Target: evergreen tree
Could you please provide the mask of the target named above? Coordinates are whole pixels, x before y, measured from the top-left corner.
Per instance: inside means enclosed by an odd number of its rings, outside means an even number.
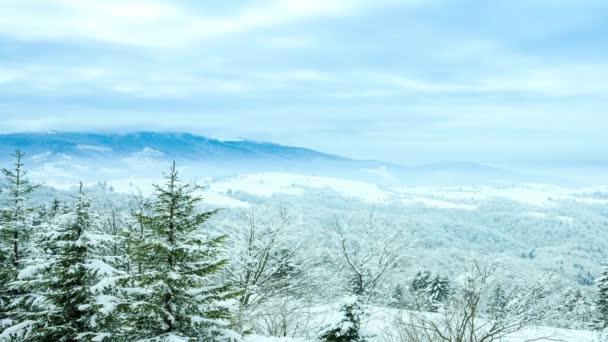
[[[506,293],[499,284],[491,293],[487,303],[486,311],[489,316],[494,319],[502,318],[505,313],[505,309],[507,302]]]
[[[599,289],[599,296],[597,304],[597,308],[599,324],[603,327],[608,327],[608,262],[603,264],[603,270],[601,275],[597,282]]]
[[[440,277],[439,275],[435,275],[432,279],[427,286],[427,292],[428,298],[431,304],[432,311],[437,311],[438,307],[447,299],[450,293],[450,287],[449,280],[445,277]]]
[[[411,285],[411,289],[414,294],[418,294],[427,290],[430,281],[431,275],[432,274],[428,271],[423,272],[419,271],[416,275]]]
[[[581,289],[568,288],[563,295],[562,300],[562,305],[560,308],[560,313],[562,314],[562,318],[572,323],[574,328],[585,328],[588,324],[593,313],[593,304],[586,296]]]
[[[365,314],[365,313],[358,297],[353,296],[346,299],[336,317],[324,327],[319,335],[320,341],[327,342],[362,342],[366,341],[365,335],[361,333],[361,321]]]
[[[101,234],[97,234],[97,229],[94,215],[91,210],[91,200],[84,194],[82,182],[73,207],[69,213],[57,217],[48,233],[48,240],[46,244],[49,262],[42,273],[41,282],[45,290],[43,294],[44,298],[45,310],[40,312],[38,328],[34,330],[33,341],[64,341],[68,342],[85,339],[91,339],[98,335],[99,327],[95,320],[97,303],[92,288],[99,280],[100,275],[112,273],[111,267],[104,262],[96,250],[106,239]]]
[[[202,199],[194,194],[202,188],[181,183],[174,162],[170,172],[165,175],[166,183],[162,186],[155,186],[155,199],[150,205],[150,214],[141,213],[138,218],[141,223],[142,234],[131,249],[133,262],[140,267],[141,271],[133,273],[125,284],[129,302],[122,331],[123,336],[146,341],[230,341],[240,338],[230,328],[230,313],[224,302],[237,295],[229,285],[218,280],[216,276],[227,261],[221,255],[221,247],[225,236],[209,238],[200,227],[217,211],[197,213],[197,207]]]
[[[24,169],[23,158],[25,154],[18,150],[12,155],[15,159],[14,169],[1,169],[7,185],[3,192],[4,207],[0,211],[0,331],[5,327],[14,323],[15,310],[19,310],[18,303],[23,294],[20,290],[11,285],[24,265],[25,259],[30,256],[29,242],[33,231],[33,208],[28,206],[29,195],[38,187],[30,182]]]
[[[407,307],[407,300],[405,292],[403,286],[399,284],[395,286],[391,295],[390,302],[390,306],[394,308],[403,309]]]
[[[82,183],[71,212],[55,217],[46,231],[37,233],[36,243],[41,245],[43,251],[35,257],[28,259],[25,266],[18,275],[16,281],[11,282],[11,287],[28,291],[24,295],[32,305],[18,311],[16,323],[4,332],[0,337],[32,341],[63,341],[68,342],[93,339],[101,336],[96,313],[98,307],[97,296],[92,290],[103,276],[113,273],[113,269],[98,255],[98,249],[107,239],[101,234],[97,234],[94,216],[91,210],[90,198],[84,195]]]

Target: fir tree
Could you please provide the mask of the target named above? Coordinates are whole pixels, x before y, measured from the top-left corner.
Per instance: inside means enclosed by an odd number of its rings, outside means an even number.
[[[601,275],[597,282],[599,289],[599,297],[597,303],[597,308],[599,324],[603,327],[608,327],[608,262],[603,264],[603,270]]]
[[[327,342],[362,342],[366,341],[365,335],[361,333],[361,321],[365,314],[365,313],[358,297],[353,296],[346,299],[337,316],[323,328],[319,336],[320,341]]]
[[[407,307],[407,301],[405,291],[403,286],[399,284],[395,286],[391,295],[390,302],[390,306],[394,308],[401,309],[403,309]]]
[[[437,311],[438,307],[447,299],[450,293],[450,287],[449,280],[445,277],[440,277],[439,275],[435,275],[432,280],[428,283],[426,291],[430,302],[432,311]]]
[[[83,192],[82,182],[72,211],[66,214],[58,216],[48,234],[48,239],[46,245],[48,263],[38,278],[33,278],[38,284],[43,286],[44,310],[39,313],[37,325],[33,332],[32,341],[63,341],[70,342],[85,339],[91,339],[98,335],[99,326],[95,320],[96,314],[96,297],[91,288],[99,281],[99,275],[111,273],[112,269],[97,255],[96,250],[101,241],[105,241],[102,235],[96,234],[90,199]],[[33,276],[24,276],[20,277],[26,282]]]
[[[238,339],[238,335],[229,329],[230,313],[224,302],[237,295],[228,285],[214,278],[227,261],[221,255],[221,247],[225,236],[209,238],[200,227],[217,211],[197,213],[197,207],[202,199],[194,194],[202,188],[181,183],[174,162],[170,172],[165,175],[166,183],[162,186],[157,185],[154,200],[150,205],[150,214],[140,213],[138,218],[141,224],[142,235],[134,243],[131,257],[141,270],[131,275],[127,283],[130,303],[127,308],[126,319],[122,333],[126,337],[149,341],[199,340],[204,341],[228,341]]]
[[[486,311],[491,318],[496,319],[502,318],[505,313],[505,309],[507,302],[506,293],[499,284],[491,293],[488,299]]]
[[[593,305],[581,289],[568,288],[565,292],[562,298],[562,305],[560,308],[560,313],[562,314],[562,318],[573,323],[573,327],[580,328],[585,328],[589,321],[593,313]]]
[[[92,289],[102,276],[113,272],[112,268],[99,257],[96,250],[106,239],[95,231],[95,222],[90,207],[90,199],[83,193],[82,183],[71,212],[55,217],[46,230],[36,234],[36,243],[42,246],[40,253],[34,257],[28,259],[24,268],[19,273],[16,280],[11,283],[11,287],[28,291],[22,296],[28,300],[21,300],[21,309],[16,313],[17,321],[11,327],[5,330],[0,338],[33,341],[71,341],[92,339],[101,335],[97,333],[100,329],[96,321],[97,298]],[[27,311],[23,306],[23,302],[28,302]]]
[[[427,290],[429,282],[430,282],[431,274],[428,270],[424,272],[418,271],[411,285],[411,289],[414,294],[419,294],[420,292],[424,292]]]
[[[18,150],[12,155],[15,159],[14,169],[1,169],[8,187],[3,192],[5,205],[0,212],[0,323],[0,331],[6,326],[11,325],[14,321],[15,310],[19,310],[19,303],[23,294],[20,290],[11,285],[19,272],[23,268],[25,259],[30,255],[29,244],[33,230],[33,208],[28,206],[29,195],[38,187],[30,182],[24,169],[23,158],[25,154]]]

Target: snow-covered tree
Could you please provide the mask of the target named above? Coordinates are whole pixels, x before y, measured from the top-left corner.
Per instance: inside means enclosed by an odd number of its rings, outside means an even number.
[[[526,283],[521,286],[513,287],[505,296],[504,315],[494,317],[485,315],[483,305],[491,295],[491,289],[495,288],[495,275],[496,269],[495,265],[486,266],[474,263],[460,286],[452,296],[439,316],[430,318],[424,312],[410,313],[398,319],[397,328],[402,336],[406,336],[407,341],[433,342],[440,341],[498,341],[508,335],[539,323],[547,311],[551,309],[552,305],[543,299],[554,290],[545,282],[538,281]]]
[[[597,309],[599,324],[603,327],[608,327],[608,261],[603,266],[603,270],[601,276],[597,279],[597,283],[599,290],[599,297],[597,303]]]
[[[426,292],[429,284],[431,280],[431,275],[430,271],[423,271],[425,272],[418,271],[411,284],[411,289],[414,294],[417,294]]]
[[[335,236],[336,250],[330,250],[328,254],[333,263],[343,272],[351,293],[361,298],[362,303],[368,304],[379,296],[378,290],[385,278],[399,266],[402,260],[402,254],[406,244],[402,235],[404,229],[396,227],[387,220],[378,220],[372,211],[362,226],[352,221],[335,220]]]
[[[239,302],[242,307],[255,305],[269,299],[285,296],[293,297],[302,295],[306,285],[304,265],[306,261],[302,253],[307,243],[297,239],[297,232],[290,216],[285,208],[254,207],[242,211],[237,224],[230,222],[225,230],[230,234],[229,245],[231,252],[229,265],[225,270],[226,275],[242,293],[239,297]]]
[[[366,336],[361,330],[361,322],[365,315],[365,312],[358,296],[350,296],[345,299],[341,305],[339,310],[322,329],[319,335],[320,341],[327,342],[362,342],[366,341]]]
[[[143,234],[131,249],[132,257],[141,270],[132,274],[125,283],[124,293],[128,296],[122,308],[126,308],[121,334],[127,338],[145,341],[226,341],[238,339],[238,335],[230,330],[230,314],[226,301],[236,295],[229,284],[217,278],[217,274],[225,265],[227,260],[223,257],[221,249],[225,236],[209,237],[202,225],[217,211],[196,212],[201,199],[196,193],[202,188],[180,182],[174,162],[163,186],[157,185],[153,202],[150,205],[150,214],[143,213],[139,218]]]
[[[489,316],[495,319],[501,318],[505,314],[504,310],[507,303],[506,293],[505,292],[500,284],[498,284],[491,293],[487,301],[486,306],[486,311]]]
[[[113,273],[113,268],[104,261],[101,251],[108,239],[99,231],[89,198],[84,195],[82,183],[72,209],[69,213],[57,216],[51,223],[49,229],[43,233],[39,242],[45,253],[30,261],[11,285],[16,288],[30,290],[29,296],[35,297],[34,309],[18,311],[19,323],[9,329],[9,336],[18,340],[47,341],[66,341],[87,340],[103,336],[96,311],[98,307],[97,297],[92,289],[102,277]]]
[[[426,289],[426,293],[428,297],[432,311],[437,311],[438,307],[447,300],[449,295],[450,295],[451,289],[449,281],[446,277],[440,277],[437,273],[431,280],[428,284]]]
[[[587,328],[594,313],[594,305],[584,292],[581,289],[567,288],[561,296],[561,304],[560,308],[561,319],[568,321],[573,327],[580,328]]]
[[[393,288],[391,295],[389,303],[390,306],[394,308],[401,309],[405,309],[408,305],[408,301],[406,297],[406,291],[402,285],[398,284]]]
[[[28,203],[30,194],[36,189],[37,185],[32,184],[27,176],[27,172],[24,168],[23,159],[25,154],[18,150],[12,155],[15,159],[14,169],[1,169],[7,187],[2,192],[4,205],[0,212],[0,331],[6,326],[13,324],[13,316],[18,309],[24,293],[10,284],[15,281],[17,275],[24,266],[26,259],[31,256],[31,240],[33,232],[34,210]]]

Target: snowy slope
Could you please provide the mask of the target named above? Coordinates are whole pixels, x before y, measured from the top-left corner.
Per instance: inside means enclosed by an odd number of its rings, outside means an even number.
[[[608,188],[601,186],[590,188],[570,188],[539,184],[526,184],[506,186],[446,187],[424,187],[418,186],[402,187],[380,186],[369,182],[355,181],[330,177],[310,176],[301,174],[279,173],[254,173],[212,181],[200,181],[199,184],[208,186],[206,193],[208,197],[217,197],[222,199],[232,192],[238,191],[258,196],[269,197],[275,194],[281,194],[297,196],[311,190],[326,190],[335,192],[344,197],[362,201],[366,203],[384,203],[399,202],[406,205],[415,206],[422,206],[445,209],[473,210],[477,209],[479,203],[499,199],[508,200],[539,208],[549,208],[562,202],[608,205],[608,198],[596,198],[595,194],[607,192]]]

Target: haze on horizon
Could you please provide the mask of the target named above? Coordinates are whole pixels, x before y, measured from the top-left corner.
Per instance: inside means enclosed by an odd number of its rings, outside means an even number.
[[[42,4],[28,0],[0,0],[0,132],[47,131],[183,131],[218,138],[242,137],[304,147],[355,158],[409,163],[442,161],[605,160],[608,150],[608,82],[607,2],[597,0],[565,1],[538,0],[522,2],[500,1],[358,1],[288,0],[212,2],[155,0],[143,1],[94,0],[85,2],[54,0]]]

